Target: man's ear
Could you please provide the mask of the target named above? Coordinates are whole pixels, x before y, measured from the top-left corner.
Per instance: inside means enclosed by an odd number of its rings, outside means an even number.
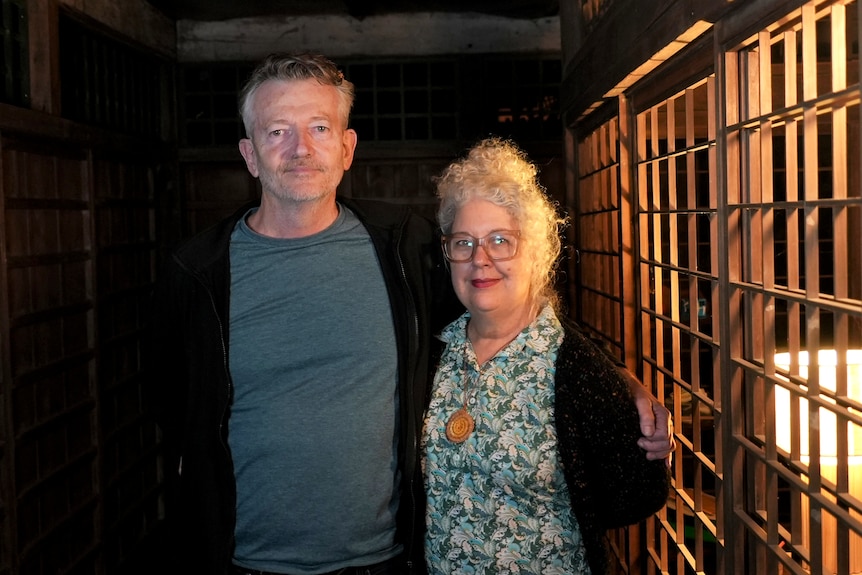
[[[357,133],[352,129],[345,129],[342,136],[343,154],[343,168],[346,172],[352,164],[354,154],[358,139]]]
[[[257,161],[256,155],[252,141],[248,138],[244,138],[239,141],[239,150],[245,161],[248,170],[253,177],[258,177],[259,173],[257,165]]]

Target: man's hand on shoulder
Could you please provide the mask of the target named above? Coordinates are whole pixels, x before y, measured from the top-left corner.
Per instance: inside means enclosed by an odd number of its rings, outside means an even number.
[[[652,460],[666,459],[669,468],[675,445],[672,417],[669,410],[663,405],[627,370],[619,368],[625,373],[634,398],[639,417],[641,433],[644,435],[638,441],[638,445],[645,450],[647,459]]]

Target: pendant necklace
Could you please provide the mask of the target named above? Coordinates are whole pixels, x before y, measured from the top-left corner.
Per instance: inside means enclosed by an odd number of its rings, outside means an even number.
[[[455,443],[461,443],[467,439],[474,429],[475,425],[473,417],[467,411],[465,407],[461,407],[451,415],[446,425],[446,435],[449,440]]]
[[[475,426],[475,422],[472,416],[467,410],[469,386],[467,376],[466,361],[464,361],[462,374],[463,372],[464,389],[462,406],[451,415],[446,424],[446,435],[448,439],[454,443],[460,443],[466,440],[474,430]]]

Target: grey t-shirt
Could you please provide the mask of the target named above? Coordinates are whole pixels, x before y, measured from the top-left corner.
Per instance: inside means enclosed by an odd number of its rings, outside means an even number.
[[[313,236],[296,239],[274,239],[254,233],[242,219],[231,237],[230,370],[235,390],[229,425],[229,440],[237,483],[237,511],[235,563],[251,569],[312,575],[351,566],[372,564],[393,557],[401,550],[394,544],[397,503],[397,355],[393,321],[382,273],[367,231],[350,211],[342,206],[334,225]]]

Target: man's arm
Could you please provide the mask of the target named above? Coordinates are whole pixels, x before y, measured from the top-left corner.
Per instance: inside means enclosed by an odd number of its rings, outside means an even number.
[[[670,466],[672,454],[675,448],[675,441],[673,435],[673,425],[671,415],[668,409],[659,402],[634,375],[622,366],[618,366],[619,371],[625,375],[632,393],[639,416],[641,433],[644,435],[638,441],[638,445],[647,452],[646,457],[650,460],[667,459],[668,468]]]

